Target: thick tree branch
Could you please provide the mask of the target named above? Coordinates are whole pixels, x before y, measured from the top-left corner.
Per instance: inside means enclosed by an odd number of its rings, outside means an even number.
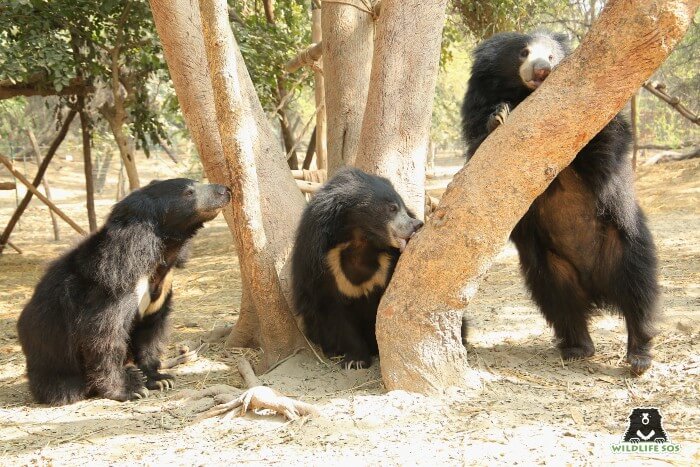
[[[94,87],[85,83],[81,80],[77,79],[72,79],[69,85],[58,90],[54,87],[52,83],[43,82],[25,83],[18,83],[14,84],[4,83],[0,84],[0,100],[22,96],[26,97],[37,96],[54,96],[77,95],[86,95],[95,91]]]

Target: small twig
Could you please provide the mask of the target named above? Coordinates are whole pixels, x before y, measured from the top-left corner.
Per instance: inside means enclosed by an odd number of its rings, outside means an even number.
[[[672,96],[665,92],[666,88],[665,84],[657,82],[651,82],[647,81],[642,85],[645,89],[671,106],[683,116],[695,124],[700,125],[700,117],[695,114],[682,104],[679,97]]]

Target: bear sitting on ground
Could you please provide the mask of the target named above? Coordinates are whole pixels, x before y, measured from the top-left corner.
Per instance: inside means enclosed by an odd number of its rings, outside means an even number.
[[[314,195],[303,214],[297,231],[292,261],[292,279],[295,310],[303,319],[305,330],[310,340],[319,345],[328,357],[344,356],[342,363],[345,368],[363,368],[371,365],[371,357],[378,353],[375,330],[377,308],[381,297],[390,279],[399,256],[411,236],[423,225],[407,208],[399,195],[388,180],[351,168],[344,168]]]
[[[594,354],[594,346],[587,327],[594,305],[614,305],[625,318],[628,334],[627,358],[634,374],[641,374],[651,366],[651,344],[659,292],[655,246],[644,216],[635,199],[632,167],[628,156],[631,140],[630,124],[619,114],[577,154],[569,167],[563,170],[542,195],[537,198],[510,235],[519,252],[522,271],[533,298],[554,330],[564,359],[586,358]],[[508,114],[543,82],[552,70],[569,52],[566,37],[547,33],[501,33],[483,42],[475,49],[472,71],[462,108],[463,134],[468,146],[467,158],[471,157],[489,133],[505,122]]]
[[[166,331],[171,299],[172,268],[182,264],[188,242],[206,221],[212,220],[231,199],[230,189],[221,185],[202,185],[186,178],[154,182],[132,193],[115,205],[104,227],[50,265],[18,319],[19,338],[26,360],[30,390],[38,402],[54,405],[68,404],[93,396],[122,401],[147,396],[147,389],[170,389],[172,376],[159,372],[161,351]],[[137,365],[124,365],[129,359]]]

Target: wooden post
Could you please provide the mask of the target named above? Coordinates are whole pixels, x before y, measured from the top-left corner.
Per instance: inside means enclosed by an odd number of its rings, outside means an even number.
[[[318,109],[316,115],[316,127],[315,131],[316,139],[316,146],[315,146],[317,169],[327,169],[328,165],[327,158],[327,144],[325,94],[325,86],[323,72],[314,68],[314,87],[316,108]],[[312,42],[317,43],[321,43],[322,39],[322,32],[321,19],[322,11],[320,2],[312,1]]]
[[[631,112],[631,129],[633,138],[632,157],[632,167],[636,172],[637,162],[637,156],[639,144],[638,143],[638,120],[637,97],[638,93],[635,93],[632,97],[630,102]]]
[[[31,128],[27,128],[26,131],[30,141],[32,147],[36,162],[38,168],[41,164],[41,157],[39,145]],[[60,233],[58,224],[55,213],[49,209],[49,211],[52,223],[54,235],[54,240],[58,241],[60,238]],[[47,199],[52,200],[50,188],[47,180],[45,176],[42,181],[42,185],[46,194]]]
[[[1,155],[0,156],[0,163],[6,166],[9,171],[21,182],[26,186],[29,191],[35,195],[74,229],[79,233],[86,236],[88,234],[77,224],[71,219],[60,209],[49,200],[42,194],[38,190],[35,186],[31,183],[19,172],[13,168],[12,164],[8,159]]]
[[[78,111],[72,109],[68,114],[58,134],[51,144],[38,170],[32,183],[33,188],[36,188],[41,182],[50,162],[67,133],[71,123],[77,112]],[[12,232],[19,219],[28,205],[34,193],[30,189],[21,201],[17,207],[0,238],[0,252],[1,254]]]
[[[80,114],[84,167],[86,194],[86,200],[89,228],[90,232],[95,232],[97,228],[94,200],[94,185],[91,152],[91,137],[89,125],[89,118],[84,107],[84,96],[77,96],[77,104]]]

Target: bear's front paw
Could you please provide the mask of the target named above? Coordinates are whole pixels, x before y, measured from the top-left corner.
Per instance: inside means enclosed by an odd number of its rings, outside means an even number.
[[[509,104],[505,103],[501,103],[496,109],[489,117],[487,123],[487,128],[489,132],[494,131],[500,125],[504,124],[506,119],[510,113],[510,108]]]
[[[146,376],[136,367],[128,364],[124,369],[125,376],[124,379],[125,383],[124,392],[126,395],[126,400],[139,399],[147,397],[149,396],[148,390],[144,384],[146,381]]]
[[[153,372],[146,375],[146,388],[153,390],[157,390],[161,391],[174,389],[174,376],[166,373]]]
[[[371,357],[362,357],[356,356],[346,355],[340,363],[343,368],[347,370],[352,369],[363,369],[368,368],[371,364]]]

